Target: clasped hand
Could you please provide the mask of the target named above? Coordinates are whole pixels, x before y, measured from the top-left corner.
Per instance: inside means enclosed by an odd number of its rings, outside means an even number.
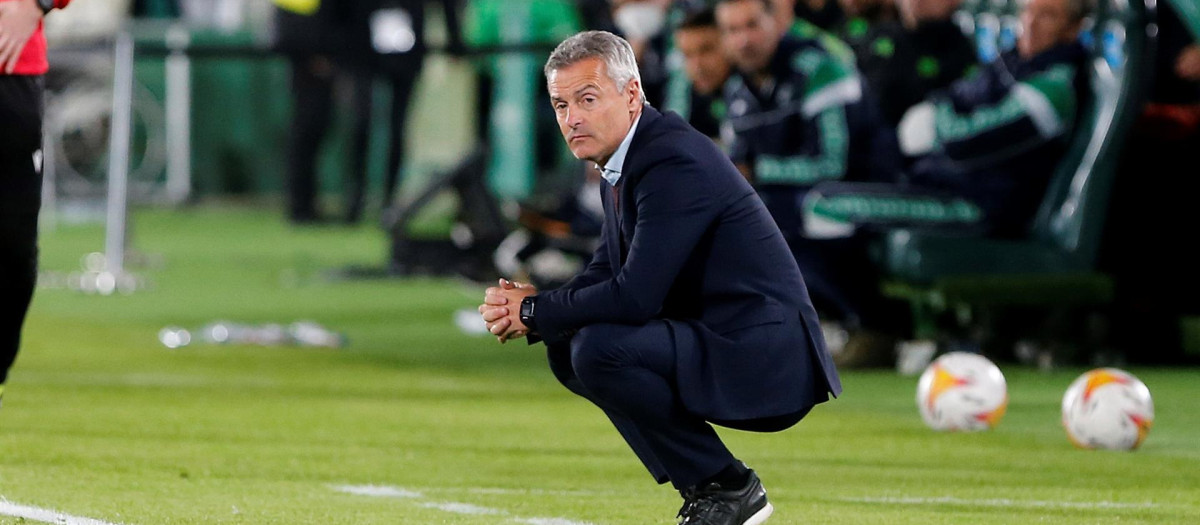
[[[516,339],[526,336],[529,330],[520,319],[520,307],[522,300],[526,297],[537,293],[536,288],[531,284],[499,279],[499,287],[488,287],[485,292],[484,303],[480,305],[478,309],[489,332],[496,336],[499,342],[504,343],[510,339]]]

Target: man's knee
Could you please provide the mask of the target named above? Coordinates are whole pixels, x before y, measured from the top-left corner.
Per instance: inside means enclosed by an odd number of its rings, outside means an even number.
[[[571,365],[576,375],[590,391],[604,384],[604,378],[609,374],[629,364],[632,354],[627,347],[627,330],[622,330],[619,325],[597,324],[584,327],[572,338],[570,349]]]

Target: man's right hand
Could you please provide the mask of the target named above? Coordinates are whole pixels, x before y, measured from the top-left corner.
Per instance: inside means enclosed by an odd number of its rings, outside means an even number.
[[[491,287],[486,290],[484,303],[478,308],[489,332],[497,336],[499,342],[504,343],[508,340],[527,336],[528,330],[520,320],[519,311],[520,303],[523,298],[537,293],[536,288],[530,284],[500,279],[498,287]]]

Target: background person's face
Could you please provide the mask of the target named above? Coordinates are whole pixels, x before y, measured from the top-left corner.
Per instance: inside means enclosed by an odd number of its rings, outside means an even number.
[[[722,50],[720,33],[716,28],[706,27],[679,29],[675,35],[677,47],[684,58],[685,71],[697,92],[706,95],[718,92],[728,76],[730,66]]]
[[[593,161],[602,165],[616,150],[630,129],[634,114],[640,104],[640,84],[635,80],[630,80],[623,90],[619,90],[614,81],[609,77],[606,64],[600,58],[589,58],[551,72],[548,79],[548,89],[561,132],[575,158]]]
[[[776,27],[781,33],[786,34],[795,19],[795,10],[796,4],[795,0],[771,0],[772,11],[772,15],[775,19]]]
[[[744,0],[736,2],[719,4],[715,13],[722,37],[722,44],[726,54],[736,68],[747,74],[757,73],[765,69],[776,49],[780,36],[772,16],[761,2],[754,0]]]
[[[1066,0],[1031,0],[1022,12],[1021,19],[1023,30],[1017,42],[1018,53],[1024,58],[1028,58],[1050,49],[1057,45],[1070,42],[1077,38],[1081,28],[1081,21],[1073,19],[1068,9]]]
[[[859,16],[871,9],[877,6],[883,5],[885,0],[839,0],[839,4],[845,14],[849,17]]]
[[[940,20],[949,20],[961,4],[961,0],[901,0],[898,4],[904,22],[913,28],[920,22]]]

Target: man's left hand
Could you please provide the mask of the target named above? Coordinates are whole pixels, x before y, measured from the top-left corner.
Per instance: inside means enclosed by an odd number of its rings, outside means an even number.
[[[10,74],[14,71],[22,51],[43,17],[43,12],[35,0],[16,0],[0,2],[0,67],[6,74]]]

